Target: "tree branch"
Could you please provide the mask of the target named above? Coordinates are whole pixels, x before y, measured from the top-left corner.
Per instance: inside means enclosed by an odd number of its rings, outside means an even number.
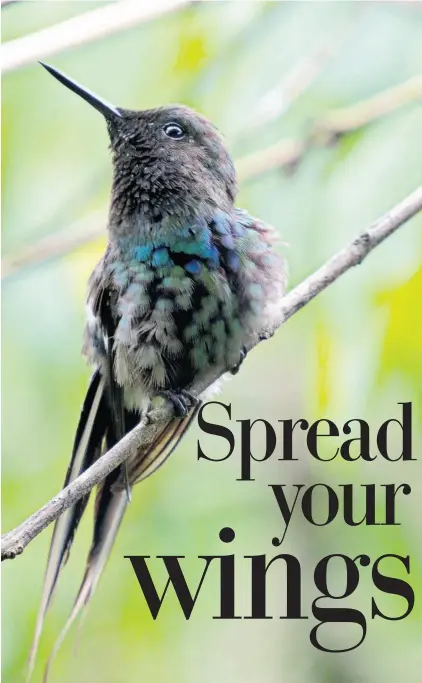
[[[165,402],[164,407],[153,411],[146,417],[116,445],[52,499],[20,525],[2,537],[2,559],[12,559],[23,552],[24,548],[46,527],[83,496],[87,495],[92,488],[106,477],[110,472],[136,452],[141,447],[153,443],[167,421],[174,416],[172,403]],[[422,210],[422,186],[365,230],[353,241],[331,258],[327,263],[283,297],[280,318],[270,330],[263,330],[248,350],[252,348],[264,338],[271,336],[280,325],[296,313],[305,305],[352,267],[361,263],[368,253],[412,217]],[[205,378],[198,390],[198,395],[219,378],[215,371]]]
[[[395,111],[405,105],[422,99],[422,76],[417,75],[400,84],[350,106],[329,112],[318,120],[314,122],[309,133],[303,140],[295,139],[286,139],[265,149],[252,153],[239,161],[238,166],[239,177],[243,180],[247,180],[279,167],[295,169],[308,151],[312,148],[330,146],[346,133],[351,132]]]
[[[88,243],[92,242],[102,236],[105,238],[106,234],[104,227],[107,223],[106,207],[104,210],[94,210],[86,216],[70,224],[63,229],[43,237],[38,241],[23,247],[12,257],[5,256],[1,262],[1,279],[6,278],[29,266],[39,264],[71,252]]]
[[[254,130],[284,115],[291,107],[313,84],[329,61],[335,56],[344,40],[346,32],[341,30],[340,34],[326,42],[310,53],[302,57],[284,77],[282,82],[273,87],[262,96],[256,108],[240,133],[240,138],[244,137]],[[350,24],[347,24],[347,35],[350,31]]]
[[[422,185],[410,195],[360,234],[356,239],[334,255],[329,261],[283,297],[283,322],[296,313],[317,295],[338,279],[341,275],[351,268],[360,264],[371,251],[411,218],[422,210]]]
[[[422,99],[422,75],[418,74],[399,84],[372,97],[345,108],[336,110],[330,114],[316,127],[315,134],[332,139],[333,135],[338,136],[350,131],[361,127],[372,121],[392,113],[400,107],[409,103]]]
[[[153,19],[163,14],[180,8],[188,4],[188,0],[154,0],[154,2],[144,2],[140,0],[119,0],[91,11],[82,13],[72,18],[29,35],[5,43],[1,48],[1,68],[3,73],[49,57],[61,51],[75,47],[124,30],[136,25]]]

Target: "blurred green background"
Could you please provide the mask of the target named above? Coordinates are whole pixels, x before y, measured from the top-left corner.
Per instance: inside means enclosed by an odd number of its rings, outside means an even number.
[[[255,465],[256,482],[238,483],[239,457],[218,464],[195,460],[198,436],[206,451],[214,447],[195,427],[169,463],[137,488],[95,597],[81,627],[73,630],[52,667],[52,682],[275,683],[395,683],[404,674],[408,683],[420,681],[422,612],[417,593],[422,590],[421,511],[421,463],[318,463],[309,456],[299,434],[296,463],[270,462]],[[130,108],[146,108],[172,101],[184,102],[205,114],[223,131],[236,161],[286,139],[305,140],[314,122],[408,80],[422,71],[422,13],[420,3],[244,2],[196,3],[173,13],[46,59],[113,103]],[[86,279],[105,246],[105,234],[58,257],[10,270],[10,263],[29,246],[67,229],[105,227],[111,172],[107,136],[101,117],[52,79],[36,64],[3,75],[2,134],[3,318],[3,531],[18,524],[59,490],[66,469],[74,431],[89,374],[80,355]],[[224,386],[221,400],[233,403],[233,419],[264,417],[268,420],[329,417],[341,424],[351,417],[363,417],[376,430],[382,420],[399,415],[398,401],[414,401],[414,453],[420,455],[422,411],[421,384],[422,215],[418,216],[373,252],[363,266],[350,272],[285,325],[284,330],[250,354],[238,376]],[[289,263],[290,287],[297,283],[371,222],[415,189],[422,179],[422,106],[415,100],[346,134],[334,144],[309,148],[295,168],[276,168],[241,182],[238,204],[278,228]],[[235,551],[238,562],[238,614],[247,614],[250,602],[249,563],[242,555],[288,551],[298,556],[303,566],[303,609],[308,621],[216,621],[219,590],[217,569],[207,577],[191,620],[186,623],[175,598],[168,595],[158,620],[153,622],[125,554],[184,554],[188,577],[195,584],[203,567],[196,555]],[[314,569],[317,560],[332,552],[367,553],[374,559],[388,552],[411,555],[411,581],[417,600],[411,617],[397,623],[370,619],[370,599],[375,594],[383,611],[399,615],[404,601],[378,593],[366,577],[347,604],[361,609],[369,620],[366,642],[351,653],[337,655],[318,652],[309,644]],[[339,519],[321,530],[294,517],[281,550],[273,548],[270,540],[283,529],[268,483],[318,483],[411,483],[413,495],[398,502],[399,527],[348,527]],[[51,532],[51,527],[29,545],[22,557],[3,565],[3,680],[9,683],[21,680],[34,628]],[[39,682],[43,665],[70,610],[82,573],[91,534],[90,506],[46,623],[34,679]],[[2,41],[9,41],[105,4],[82,2],[21,2],[2,9]],[[283,573],[274,567],[268,596],[269,614],[281,615],[285,598]],[[351,645],[353,634],[344,626],[327,629],[332,643]],[[236,530],[236,541],[227,547],[218,540],[219,528],[229,525]],[[150,562],[162,587],[166,577],[157,559]],[[253,443],[259,453],[259,434]]]

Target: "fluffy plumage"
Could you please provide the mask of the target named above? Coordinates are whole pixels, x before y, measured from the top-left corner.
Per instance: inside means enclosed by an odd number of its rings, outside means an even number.
[[[174,105],[140,112],[113,108],[106,117],[111,143],[114,172],[108,228],[108,247],[88,283],[87,314],[83,351],[94,369],[77,432],[66,485],[133,427],[158,393],[167,392],[180,397],[186,392],[197,397],[199,384],[211,369],[222,374],[237,368],[243,351],[278,316],[284,288],[284,266],[273,248],[273,230],[234,206],[236,179],[231,158],[216,128],[204,118],[185,107]],[[97,490],[93,540],[83,580],[70,618],[61,636],[93,594],[128,503],[125,488],[126,476],[130,487],[152,472],[167,458],[194,418],[198,405],[189,405],[187,414],[168,423],[156,444],[137,453],[126,466],[111,473]],[[44,617],[87,501],[83,500],[58,519],[53,535],[43,595],[31,657],[32,668]],[[80,86],[70,86],[77,93]]]

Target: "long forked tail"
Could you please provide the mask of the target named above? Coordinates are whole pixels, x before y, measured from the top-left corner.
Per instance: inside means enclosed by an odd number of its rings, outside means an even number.
[[[109,555],[128,503],[126,488],[111,496],[102,519],[102,533],[97,540],[94,539],[89,555],[84,576],[71,613],[54,646],[45,668],[43,682],[46,683],[53,660],[77,616],[88,603],[96,587],[101,574]]]
[[[76,435],[71,459],[64,482],[64,488],[82,472],[88,468],[99,455],[102,441],[106,430],[106,416],[104,408],[104,380],[97,370],[92,377],[82,409]],[[50,547],[41,601],[38,613],[35,631],[28,662],[27,682],[32,673],[41,634],[46,613],[50,605],[59,576],[60,572],[68,557],[75,533],[88,501],[88,495],[63,513],[56,521]]]
[[[52,662],[74,621],[91,599],[110,553],[128,502],[126,487],[126,470],[121,466],[109,474],[98,490],[95,503],[95,518],[93,540],[87,562],[85,573],[70,616],[55,644],[46,666],[43,681],[46,683]],[[149,447],[140,450],[128,465],[128,474],[130,486],[144,479],[160,467],[176,447],[195,417],[200,405],[198,404],[190,409],[185,417],[172,419],[163,429],[156,441]],[[134,427],[139,417],[125,410],[125,432]],[[106,451],[115,444],[115,435],[110,428],[106,435]],[[42,620],[36,635],[38,640],[42,625]],[[46,609],[42,612],[44,617]]]

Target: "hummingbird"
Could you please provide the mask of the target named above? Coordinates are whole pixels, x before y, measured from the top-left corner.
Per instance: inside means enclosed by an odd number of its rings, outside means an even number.
[[[199,391],[208,375],[236,374],[248,348],[280,317],[281,302],[285,289],[285,263],[275,248],[275,230],[234,205],[238,186],[233,162],[220,133],[211,122],[188,107],[178,104],[137,111],[113,106],[50,65],[40,63],[52,76],[103,115],[108,131],[113,168],[112,186],[107,228],[108,240],[105,252],[88,281],[83,352],[93,371],[82,408],[64,486],[70,483],[138,424],[156,398],[162,395],[174,404],[174,415],[153,445],[141,448],[130,460],[110,473],[96,490],[93,537],[82,582],[69,618],[53,650],[53,656],[73,621],[92,597],[125,512],[133,485],[151,475],[168,457],[186,433],[206,395]],[[88,500],[87,495],[57,519],[53,533],[29,665],[29,678],[33,668],[44,619]]]

